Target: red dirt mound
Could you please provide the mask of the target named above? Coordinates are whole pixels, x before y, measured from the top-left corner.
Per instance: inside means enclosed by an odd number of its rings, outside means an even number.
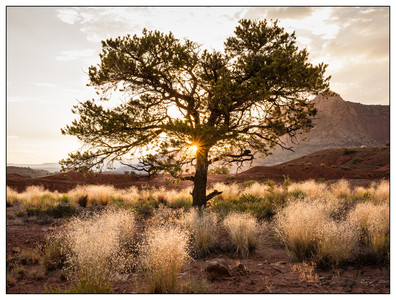
[[[343,178],[350,180],[358,180],[366,183],[376,179],[389,178],[390,151],[389,147],[373,147],[369,148],[348,148],[328,149],[322,150],[276,166],[258,166],[236,175],[208,175],[208,185],[210,186],[216,182],[242,182],[248,180],[255,180],[261,182],[269,179],[278,182],[282,182],[286,176],[295,181],[301,181],[310,179],[335,180]],[[78,185],[92,184],[95,185],[112,185],[116,188],[127,188],[131,186],[136,186],[140,188],[147,186],[158,187],[164,186],[174,189],[184,188],[193,184],[189,181],[182,182],[178,185],[170,184],[170,177],[161,175],[152,178],[142,175],[110,174],[102,174],[96,173],[88,174],[84,174],[73,172],[61,173],[45,177],[37,178],[25,178],[16,174],[7,174],[7,186],[15,189],[19,192],[24,191],[27,186],[40,185],[52,191],[66,192]]]

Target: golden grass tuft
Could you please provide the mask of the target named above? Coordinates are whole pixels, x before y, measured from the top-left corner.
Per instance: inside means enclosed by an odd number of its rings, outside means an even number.
[[[358,230],[348,222],[337,222],[330,220],[320,227],[316,234],[317,241],[316,258],[319,263],[327,265],[336,265],[349,259],[352,251],[357,243],[359,238]]]
[[[351,189],[348,181],[343,179],[339,180],[330,186],[330,190],[333,195],[337,197],[342,199],[346,199],[350,194],[351,196]]]
[[[135,219],[134,215],[131,211],[115,209],[113,208],[94,215],[88,218],[75,218],[69,223],[65,233],[66,245],[70,250],[67,255],[67,261],[72,275],[76,275],[78,279],[78,284],[77,289],[81,288],[84,292],[95,293],[110,290],[110,280],[114,274],[124,270],[130,266],[130,258],[124,250],[123,245],[133,239],[135,224]]]
[[[318,183],[311,179],[303,182],[293,183],[289,185],[288,190],[288,191],[292,193],[297,191],[301,191],[303,192],[305,196],[314,198],[316,197],[320,197],[327,193],[327,185],[324,183]]]
[[[22,204],[26,207],[37,207],[52,206],[56,204],[58,200],[62,195],[57,192],[52,192],[45,189],[41,186],[28,186],[24,192],[20,193],[18,197]]]
[[[373,251],[378,255],[388,257],[390,246],[389,242],[390,228],[389,204],[385,203],[377,205],[373,203],[367,202],[365,203],[360,203],[349,213],[348,218],[349,222],[360,229],[361,236],[365,243],[372,247]]]
[[[322,228],[329,219],[329,213],[325,204],[320,201],[307,202],[309,201],[298,200],[290,203],[283,209],[279,211],[275,218],[275,229],[281,239],[287,248],[294,257],[300,260],[311,258],[315,250],[315,243],[319,228]]]
[[[223,220],[223,224],[227,230],[230,236],[232,241],[236,248],[236,254],[243,257],[247,257],[255,247],[257,243],[258,239],[259,229],[258,223],[256,218],[251,215],[247,213],[232,212]]]
[[[147,230],[145,234],[145,239],[140,248],[140,264],[144,273],[146,281],[148,285],[149,292],[156,293],[172,293],[179,292],[181,287],[178,278],[181,270],[189,259],[188,250],[188,236],[187,232],[176,226],[162,226],[158,227],[152,227]]]
[[[389,185],[389,181],[383,180],[378,183],[374,184],[370,187],[369,192],[371,197],[371,201],[376,204],[389,203],[390,195]]]
[[[7,186],[6,191],[6,204],[7,206],[11,206],[15,203],[14,202],[18,201],[18,196],[19,196],[18,192],[11,188]]]
[[[185,214],[183,220],[184,225],[191,234],[193,238],[194,244],[196,250],[199,254],[204,255],[210,253],[210,249],[215,245],[216,241],[215,237],[217,230],[217,218],[215,214],[206,209],[200,210],[196,208],[191,208],[190,211]]]

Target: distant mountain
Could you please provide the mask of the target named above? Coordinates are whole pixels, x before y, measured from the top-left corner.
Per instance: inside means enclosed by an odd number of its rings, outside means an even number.
[[[46,176],[51,174],[49,171],[41,169],[33,169],[29,167],[21,167],[11,166],[7,166],[7,174],[16,174],[20,175],[24,177],[31,178],[36,178]]]
[[[345,101],[337,94],[330,95],[318,95],[313,101],[318,111],[314,121],[313,120],[314,127],[310,132],[300,137],[305,137],[305,141],[300,141],[299,145],[293,145],[289,139],[285,138],[284,140],[287,146],[292,146],[294,151],[283,150],[279,147],[272,150],[273,155],[257,160],[254,165],[274,165],[289,161],[310,153],[324,149],[334,148],[367,146],[367,147],[384,145],[389,141],[390,133],[390,112],[389,105],[366,105]]]
[[[30,168],[35,170],[39,169],[40,170],[45,170],[51,173],[60,172],[61,167],[60,166],[58,163],[52,163],[34,164],[19,164],[7,163],[7,167],[11,167]]]

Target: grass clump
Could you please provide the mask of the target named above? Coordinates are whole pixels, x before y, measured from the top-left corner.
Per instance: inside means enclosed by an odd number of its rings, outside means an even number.
[[[295,258],[302,261],[313,256],[316,244],[316,238],[318,231],[329,218],[329,213],[324,204],[319,201],[311,202],[300,200],[289,203],[284,209],[279,211],[275,218],[275,229],[281,239],[286,247]]]
[[[7,186],[6,189],[6,206],[9,207],[13,205],[14,203],[14,202],[18,201],[18,192],[11,188]]]
[[[377,205],[373,203],[367,202],[357,204],[354,210],[351,211],[348,216],[348,220],[360,230],[361,240],[369,246],[378,257],[389,257],[390,245],[390,227],[389,208],[389,204],[387,203]]]
[[[66,261],[69,267],[68,270],[73,277],[77,279],[77,284],[74,284],[69,292],[88,293],[98,293],[111,292],[110,280],[113,275],[121,271],[125,271],[130,265],[130,257],[126,252],[124,247],[129,241],[133,239],[135,220],[133,212],[119,209],[108,209],[87,218],[76,218],[69,223],[65,236],[70,252],[68,252]]]
[[[150,227],[145,234],[145,239],[140,248],[140,265],[144,273],[146,281],[148,285],[149,292],[154,293],[175,293],[180,291],[180,285],[178,277],[181,270],[186,263],[189,257],[188,252],[188,236],[187,232],[175,226],[162,226],[158,227]]]
[[[209,254],[211,249],[216,243],[215,237],[217,230],[217,218],[215,214],[206,209],[200,210],[196,208],[192,208],[189,212],[185,214],[183,221],[186,228],[191,234],[196,252],[200,255],[204,255]]]
[[[320,265],[329,266],[327,265],[336,266],[350,259],[352,251],[357,243],[359,235],[357,229],[348,222],[337,222],[330,220],[320,227],[317,233],[317,245],[315,257],[319,266]]]
[[[232,212],[223,220],[223,224],[227,230],[236,249],[236,254],[246,258],[254,249],[257,243],[258,236],[259,230],[257,219],[248,213],[244,213]]]

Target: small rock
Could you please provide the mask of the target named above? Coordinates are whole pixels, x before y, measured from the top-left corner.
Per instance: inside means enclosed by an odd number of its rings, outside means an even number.
[[[247,273],[248,271],[245,265],[244,265],[240,263],[238,263],[238,265],[231,270],[232,272],[232,274],[237,275],[242,275]]]
[[[208,274],[208,276],[211,281],[218,279],[220,279],[226,277],[232,277],[232,273],[231,270],[224,260],[220,259],[214,259],[206,262],[205,270]]]
[[[21,251],[20,247],[13,247],[11,250],[15,253],[20,253]]]

